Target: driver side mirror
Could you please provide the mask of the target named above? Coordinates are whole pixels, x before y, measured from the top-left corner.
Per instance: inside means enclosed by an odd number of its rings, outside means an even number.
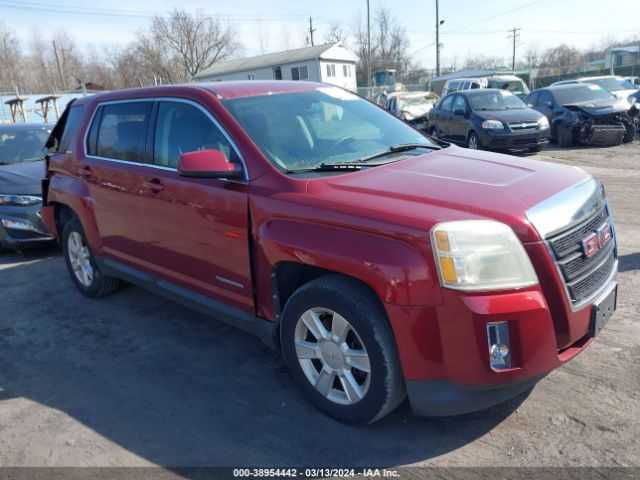
[[[177,167],[178,174],[185,177],[208,178],[224,178],[229,179],[242,177],[242,170],[239,166],[229,162],[226,156],[222,151],[213,149],[207,149],[203,150],[187,152],[180,155]]]

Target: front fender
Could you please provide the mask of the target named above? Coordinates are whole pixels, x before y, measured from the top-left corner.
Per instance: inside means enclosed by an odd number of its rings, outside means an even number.
[[[97,251],[101,250],[102,244],[101,239],[97,227],[94,211],[94,201],[90,194],[88,187],[83,181],[64,175],[52,175],[50,179],[47,200],[49,205],[57,204],[69,207],[79,218],[84,230],[92,250]],[[58,232],[60,236],[63,232]]]
[[[441,303],[442,299],[437,276],[421,252],[411,244],[402,240],[337,226],[286,219],[272,219],[260,224],[256,231],[255,246],[259,292],[270,292],[258,301],[259,305],[266,310],[267,316],[273,318],[272,301],[273,291],[270,280],[272,266],[284,261],[314,266],[353,277],[370,286],[383,303],[399,305],[436,305]]]

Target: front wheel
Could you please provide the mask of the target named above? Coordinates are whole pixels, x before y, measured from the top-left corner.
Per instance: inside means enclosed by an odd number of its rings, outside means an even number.
[[[73,217],[64,224],[62,238],[62,247],[66,265],[69,273],[76,287],[86,296],[93,298],[97,298],[108,294],[118,289],[120,283],[118,279],[102,275],[90,250],[85,233],[77,217]]]
[[[303,286],[292,295],[284,309],[280,333],[283,356],[291,375],[309,398],[320,410],[339,420],[352,423],[371,423],[381,418],[394,409],[405,397],[404,383],[392,332],[383,311],[369,291],[357,282],[338,275],[330,275],[313,281]]]
[[[481,142],[480,142],[479,138],[475,132],[471,132],[468,137],[467,147],[470,149],[478,150],[482,148]]]
[[[528,148],[531,153],[537,153],[541,152],[544,148],[544,145],[539,145],[537,146]]]

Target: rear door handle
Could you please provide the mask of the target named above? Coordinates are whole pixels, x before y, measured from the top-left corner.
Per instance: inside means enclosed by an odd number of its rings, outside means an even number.
[[[84,166],[78,172],[81,177],[87,178],[92,176],[93,174],[92,168],[88,166]]]
[[[143,181],[143,188],[157,193],[165,189],[164,183],[163,185],[160,180],[156,178],[151,179],[147,181],[147,180]]]

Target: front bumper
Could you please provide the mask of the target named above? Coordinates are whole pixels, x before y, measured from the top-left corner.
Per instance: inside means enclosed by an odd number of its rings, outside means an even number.
[[[545,145],[549,142],[550,129],[521,132],[512,132],[501,130],[480,129],[478,133],[481,142],[483,146],[491,149],[512,150],[522,150],[539,147]]]
[[[44,246],[53,242],[54,238],[43,224],[40,215],[41,204],[29,206],[0,206],[0,247],[4,248],[17,249]]]

